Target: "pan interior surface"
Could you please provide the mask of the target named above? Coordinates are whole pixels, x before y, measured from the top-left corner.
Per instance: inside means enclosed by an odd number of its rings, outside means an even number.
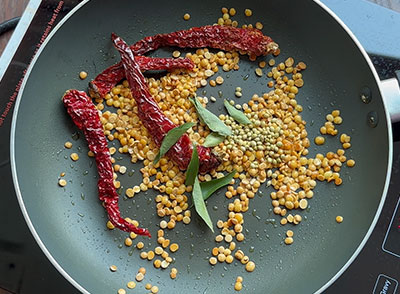
[[[60,99],[67,89],[87,90],[87,82],[107,67],[119,61],[109,37],[113,31],[132,43],[146,36],[215,23],[221,15],[221,8],[228,3],[208,0],[200,2],[175,1],[167,4],[163,1],[115,1],[91,0],[71,16],[59,29],[42,51],[29,75],[16,111],[13,148],[15,171],[19,192],[34,229],[53,258],[74,281],[91,293],[114,293],[132,280],[140,267],[145,267],[147,271],[144,283],[156,284],[162,293],[197,293],[232,293],[236,276],[243,276],[243,293],[311,293],[317,291],[341,269],[359,246],[370,226],[378,208],[386,180],[390,147],[386,116],[376,81],[366,61],[353,41],[329,14],[312,1],[231,1],[229,5],[236,8],[236,19],[240,24],[260,22],[264,24],[263,32],[280,44],[281,55],[276,58],[280,63],[289,57],[308,64],[303,76],[305,84],[295,99],[303,106],[302,118],[306,121],[310,140],[319,135],[319,128],[325,123],[325,115],[338,108],[344,121],[337,127],[340,133],[350,134],[352,147],[346,153],[346,157],[356,159],[355,168],[342,168],[343,185],[337,187],[332,183],[318,183],[308,211],[299,212],[305,220],[298,226],[279,226],[280,219],[273,213],[269,194],[274,190],[263,185],[257,196],[250,201],[250,209],[245,215],[246,240],[236,245],[257,264],[254,273],[247,273],[241,263],[208,265],[211,248],[221,245],[214,242],[214,235],[194,216],[190,225],[178,224],[176,228],[166,233],[170,239],[181,246],[172,265],[180,271],[176,280],[170,280],[169,270],[154,269],[152,262],[139,258],[139,249],[122,246],[127,234],[117,230],[110,231],[105,228],[107,217],[97,198],[97,172],[93,159],[86,156],[88,149],[85,141],[66,113]],[[219,73],[226,79],[223,85],[215,88],[207,87],[199,90],[197,94],[218,97],[218,91],[222,89],[224,97],[243,103],[253,95],[269,91],[266,77],[259,78],[253,73],[257,65],[243,56],[239,71]],[[156,213],[154,191],[137,194],[133,199],[120,199],[122,215],[138,220],[141,226],[149,228],[153,236],[152,240],[138,237],[134,242],[143,241],[148,250],[155,247],[159,218]],[[123,187],[131,187],[141,182],[140,164],[131,164],[128,156],[118,154],[117,159],[131,171],[121,178]],[[214,221],[226,218],[228,200],[221,191],[208,200],[209,213]],[[324,146],[310,145],[308,157],[342,148],[338,138],[327,136]],[[364,87],[370,87],[372,100],[364,105],[359,96]],[[368,126],[367,117],[372,110],[380,118],[375,128]],[[295,242],[289,246],[283,244],[287,229],[294,230]],[[67,185],[61,189],[57,183],[61,172],[66,172]],[[220,113],[223,99],[219,99],[215,104],[207,106],[215,113]],[[173,49],[159,49],[153,56],[168,56]],[[244,90],[241,100],[234,97],[234,90],[238,85]],[[79,80],[78,73],[84,69],[90,75],[85,81]],[[69,157],[72,152],[78,152],[80,159],[73,163]],[[72,141],[74,146],[71,150],[63,148],[65,141]],[[244,8],[252,8],[252,17],[244,17]],[[147,293],[143,286],[138,285],[134,293]],[[339,225],[334,221],[339,214],[345,221]],[[118,268],[117,272],[111,273],[108,267],[115,264]],[[185,13],[191,13],[190,21],[182,20]]]

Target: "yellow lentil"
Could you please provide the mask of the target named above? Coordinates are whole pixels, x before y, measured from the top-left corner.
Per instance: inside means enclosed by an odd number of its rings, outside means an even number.
[[[73,161],[77,161],[79,159],[79,155],[76,153],[72,153],[70,156]]]
[[[135,281],[141,282],[144,278],[144,274],[140,272],[138,274],[137,272],[135,279],[137,280]]]
[[[132,289],[134,289],[136,287],[136,283],[133,281],[131,281],[127,283],[127,288]]]
[[[190,19],[191,15],[190,17],[190,14],[186,13],[187,14],[184,14],[183,18],[185,19],[183,20],[187,20],[186,21]]]
[[[157,259],[155,259],[153,263],[154,267],[156,268],[160,268],[161,266],[161,260]]]
[[[252,10],[248,9],[245,9],[244,13],[245,11],[245,16],[250,17],[252,14]]]
[[[84,80],[85,79],[86,79],[88,75],[87,72],[83,71],[82,70],[79,74],[80,79]]]
[[[58,186],[65,187],[67,185],[67,181],[64,179],[59,179],[58,184],[60,185]]]
[[[71,149],[73,145],[71,142],[68,141],[64,143],[64,147],[68,149]]]
[[[176,243],[172,243],[174,244],[171,244],[169,249],[170,249],[171,252],[175,252],[179,249],[179,245]]]
[[[237,292],[238,291],[242,290],[242,283],[240,282],[236,282],[234,286],[234,288]]]
[[[181,53],[180,51],[175,50],[174,52],[173,50],[172,56],[176,58],[180,57]]]
[[[315,143],[318,145],[323,145],[325,142],[325,138],[321,136],[317,136],[315,139]]]
[[[337,224],[338,223],[342,223],[343,221],[343,217],[341,216],[337,216],[336,219]]]
[[[127,197],[132,198],[133,197],[135,193],[134,193],[132,188],[128,188],[125,193]]]
[[[109,230],[110,228],[110,230],[115,228],[115,226],[110,222],[112,221],[107,221],[107,224],[106,225]]]
[[[219,77],[216,77],[216,83],[219,85],[223,84],[224,80],[221,76],[217,76]]]
[[[286,237],[284,241],[285,243],[285,244],[289,245],[293,243],[293,238],[291,237]]]
[[[256,75],[260,77],[263,75],[262,69],[260,68],[256,68],[255,71]]]
[[[171,268],[170,275],[171,279],[175,279],[178,272],[176,268]]]
[[[253,261],[249,261],[246,265],[245,267],[246,271],[250,272],[254,271],[255,267],[255,263]]]
[[[130,238],[126,238],[124,244],[125,242],[125,245],[129,247],[132,246],[132,239]]]

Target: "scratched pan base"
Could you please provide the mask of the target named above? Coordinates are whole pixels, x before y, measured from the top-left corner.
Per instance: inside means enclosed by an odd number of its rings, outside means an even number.
[[[88,81],[101,71],[119,60],[109,38],[111,32],[116,32],[130,44],[146,36],[215,23],[221,14],[219,9],[229,4],[208,0],[198,2],[176,1],[167,5],[164,1],[114,1],[112,7],[107,0],[96,0],[84,4],[68,18],[46,45],[34,64],[17,105],[12,142],[15,181],[34,234],[51,260],[68,279],[86,293],[114,293],[134,278],[139,266],[148,269],[144,281],[135,288],[134,293],[147,293],[143,285],[148,282],[159,287],[162,293],[232,293],[237,275],[243,276],[243,293],[311,293],[317,291],[338,273],[357,250],[372,223],[380,202],[385,183],[390,149],[386,116],[376,81],[367,63],[358,48],[340,25],[315,3],[308,1],[230,1],[229,5],[237,10],[236,20],[241,24],[259,21],[264,24],[263,32],[279,43],[282,52],[276,61],[283,61],[290,56],[307,64],[308,68],[303,74],[305,84],[296,98],[304,109],[302,116],[307,122],[307,129],[311,142],[325,120],[325,115],[335,109],[340,109],[344,122],[337,130],[352,135],[352,147],[348,154],[358,162],[353,169],[343,169],[343,185],[335,187],[333,183],[319,183],[307,211],[299,212],[304,220],[300,225],[281,227],[272,210],[269,194],[273,190],[263,185],[256,197],[250,201],[250,209],[245,215],[245,241],[237,244],[256,264],[256,270],[249,274],[239,262],[209,266],[210,249],[216,246],[213,235],[199,218],[193,217],[190,226],[179,223],[173,231],[166,231],[167,237],[181,246],[172,265],[180,272],[175,280],[170,279],[168,270],[155,269],[151,262],[142,260],[137,249],[125,247],[123,242],[127,234],[117,230],[110,231],[105,228],[106,214],[97,198],[96,171],[93,159],[86,156],[87,148],[83,135],[71,137],[77,130],[68,116],[61,102],[62,93],[71,88],[86,90]],[[218,91],[223,91],[223,97],[245,102],[255,93],[262,94],[268,90],[266,77],[258,78],[253,71],[257,64],[243,57],[238,71],[226,73],[219,70],[225,81],[223,85],[213,88],[207,86],[198,91],[199,96],[218,96]],[[160,219],[155,215],[155,192],[149,191],[120,201],[122,214],[137,220],[155,236]],[[221,191],[209,199],[208,208],[213,221],[226,218],[228,201]],[[141,183],[140,164],[131,165],[128,157],[120,155],[118,162],[128,167],[128,172],[120,177],[122,185],[126,187]],[[309,156],[340,148],[338,138],[328,137],[324,146],[318,148],[312,143]],[[360,91],[365,85],[371,89],[373,100],[368,104],[363,104],[359,98]],[[374,110],[379,117],[379,124],[373,129],[367,123],[367,114]],[[289,246],[282,243],[287,229],[294,230],[295,242]],[[207,106],[215,113],[224,112],[221,98]],[[155,248],[156,239],[138,237],[135,241],[144,241],[146,248]],[[65,172],[68,185],[61,189],[57,184],[60,172]],[[234,90],[238,85],[243,89],[243,98],[234,98]],[[82,69],[89,73],[89,78],[82,82],[77,75]],[[154,56],[167,56],[175,49],[155,51]],[[75,151],[81,156],[78,162],[72,162],[68,156]],[[243,12],[245,8],[253,9],[253,17],[246,18]],[[74,143],[72,150],[64,150],[63,145],[68,140]],[[344,216],[344,222],[339,225],[334,221],[337,215]],[[117,273],[110,272],[109,265],[118,265]],[[182,20],[185,13],[191,13],[190,21]]]

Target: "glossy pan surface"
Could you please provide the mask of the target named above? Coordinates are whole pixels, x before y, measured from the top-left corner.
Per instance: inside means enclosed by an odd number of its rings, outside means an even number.
[[[21,206],[32,232],[46,254],[63,275],[83,292],[99,294],[116,292],[134,278],[139,267],[144,266],[147,270],[145,280],[134,289],[134,293],[147,293],[143,284],[148,283],[159,286],[161,293],[232,293],[234,280],[240,275],[244,277],[242,293],[310,293],[322,290],[349,264],[366,239],[383,200],[391,158],[391,144],[390,129],[375,74],[365,58],[365,54],[341,25],[317,3],[310,1],[232,1],[228,2],[205,0],[200,2],[176,1],[115,1],[97,0],[83,3],[69,15],[46,42],[29,71],[15,109],[11,144],[13,175]],[[145,36],[215,23],[223,6],[235,7],[238,14],[234,17],[240,24],[261,21],[264,25],[263,32],[280,44],[281,54],[276,61],[283,61],[289,56],[306,63],[308,67],[303,76],[305,84],[296,98],[304,109],[302,116],[307,122],[307,129],[311,142],[325,120],[325,115],[335,109],[340,109],[344,122],[337,129],[352,136],[352,147],[346,155],[356,160],[356,167],[342,169],[343,186],[337,187],[332,183],[318,183],[309,209],[301,213],[305,220],[299,226],[281,227],[278,218],[273,214],[269,194],[273,190],[263,185],[258,196],[250,201],[250,209],[245,215],[246,240],[238,245],[256,264],[256,270],[249,274],[239,263],[209,265],[210,250],[216,245],[213,234],[195,216],[189,227],[179,223],[174,230],[168,232],[168,237],[180,245],[174,265],[179,271],[177,280],[170,280],[169,270],[155,269],[150,261],[140,259],[138,250],[122,246],[127,233],[116,230],[110,231],[105,228],[107,217],[98,200],[94,159],[85,156],[88,150],[83,136],[70,138],[77,131],[61,102],[61,97],[66,90],[72,88],[87,90],[87,82],[108,66],[117,62],[119,58],[110,41],[110,32],[116,32],[131,44]],[[217,91],[222,90],[225,98],[234,98],[234,88],[239,85],[243,90],[242,103],[253,95],[267,92],[267,78],[259,78],[253,73],[257,64],[242,58],[239,71],[221,74],[225,79],[225,83],[217,88],[206,87],[207,96],[218,96]],[[155,191],[137,194],[133,199],[120,199],[122,215],[136,219],[155,236],[160,219],[155,212]],[[207,201],[212,220],[226,218],[228,200],[222,192]],[[134,170],[133,176],[124,175],[120,181],[125,187],[141,183],[140,164],[132,165],[127,156],[121,156],[121,163]],[[328,137],[324,146],[310,145],[310,156],[341,148],[338,137]],[[287,228],[295,232],[295,242],[290,247],[282,243]],[[370,87],[372,100],[368,105],[361,101],[360,94],[364,87]],[[366,119],[371,111],[375,111],[379,119],[377,126],[372,128]],[[61,189],[57,184],[60,172],[67,172],[68,185]],[[156,239],[139,238],[134,241],[143,241],[148,248],[155,248]],[[159,49],[151,55],[168,56],[175,49]],[[216,113],[221,112],[222,98],[209,107]],[[78,72],[86,70],[90,76],[84,81],[78,79]],[[69,157],[71,151],[80,154],[80,161],[72,162]],[[253,9],[253,17],[246,18],[243,12],[245,8]],[[73,141],[73,150],[66,150],[63,146],[65,141]],[[344,216],[344,222],[339,225],[334,221],[337,215]],[[110,273],[109,265],[118,265],[118,272]],[[185,13],[191,13],[190,21],[182,20]],[[248,74],[249,78],[245,82],[243,77]]]

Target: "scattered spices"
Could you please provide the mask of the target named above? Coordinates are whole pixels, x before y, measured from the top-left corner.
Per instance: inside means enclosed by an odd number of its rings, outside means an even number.
[[[152,135],[151,129],[145,128],[137,115],[142,113],[138,101],[132,98],[128,80],[112,86],[102,96],[106,105],[117,107],[117,115],[105,110],[101,117],[107,138],[111,141],[115,139],[121,142],[120,153],[130,153],[132,162],[143,160],[144,166],[140,171],[143,176],[143,183],[125,191],[127,196],[153,188],[160,192],[155,198],[158,216],[169,218],[161,220],[157,238],[158,246],[153,250],[140,252],[141,259],[153,260],[154,268],[167,268],[173,260],[165,249],[169,247],[171,254],[180,247],[164,237],[164,229],[173,229],[178,221],[190,224],[191,216],[185,193],[192,193],[194,203],[202,196],[203,202],[195,209],[212,230],[212,224],[203,201],[220,187],[228,185],[225,196],[233,201],[228,204],[228,217],[225,221],[219,220],[216,225],[221,231],[214,240],[220,243],[224,241],[229,245],[213,248],[209,262],[214,265],[220,262],[232,263],[234,256],[250,272],[255,269],[255,263],[240,250],[236,250],[235,238],[239,243],[244,240],[243,213],[249,209],[249,199],[253,199],[259,187],[265,182],[276,190],[270,194],[274,213],[281,216],[280,224],[299,224],[302,220],[301,215],[288,213],[292,210],[307,208],[317,181],[333,181],[337,186],[342,183],[339,172],[344,161],[350,167],[352,161],[345,158],[343,149],[350,148],[350,137],[340,137],[343,148],[325,155],[319,153],[313,158],[306,158],[310,144],[300,112],[302,108],[295,99],[304,82],[301,71],[307,68],[303,61],[295,65],[293,58],[289,58],[275,66],[275,59],[269,59],[268,64],[273,68],[266,75],[272,79],[267,85],[274,90],[259,96],[254,94],[249,102],[242,105],[226,102],[226,106],[241,113],[251,124],[243,125],[232,115],[219,115],[219,119],[232,133],[222,136],[216,132],[209,132],[210,125],[199,124],[186,134],[194,142],[205,147],[215,147],[214,151],[220,155],[222,164],[216,169],[198,176],[196,171],[190,185],[185,182],[185,175],[174,162],[162,157],[155,163],[157,143]],[[171,72],[159,80],[151,78],[144,82],[162,111],[173,122],[174,126],[205,119],[194,110],[187,98],[193,97],[198,87],[207,85],[207,78],[214,76],[220,65],[224,71],[237,70],[239,58],[237,52],[224,52],[212,53],[206,48],[185,55],[193,63],[195,72]],[[166,38],[174,39],[179,32],[156,36],[152,39],[146,38],[132,46],[133,50],[145,52],[170,44]],[[321,129],[321,134],[337,135],[334,125],[342,123],[339,110],[334,110],[327,118],[327,122]],[[182,31],[188,34],[189,47],[198,47],[208,41],[202,39],[206,29]],[[219,26],[215,26],[214,33],[222,27],[237,27],[229,17],[236,14],[235,10],[222,8],[222,16],[218,21]],[[284,243],[293,244],[293,232],[288,229]],[[219,76],[209,82],[212,87],[223,83],[223,78]],[[238,276],[234,290],[241,291],[243,279]],[[207,104],[207,98],[193,98],[194,104]],[[104,110],[103,101],[96,99],[98,110]],[[228,51],[223,40],[216,48]],[[190,148],[189,157],[193,158],[198,148]],[[174,267],[170,272],[171,279],[176,278],[177,271]],[[263,76],[262,70],[266,65],[265,61],[259,63],[259,71]],[[242,96],[241,88],[237,86],[235,94],[238,98]],[[256,60],[251,50],[240,52],[250,54],[250,60]],[[132,238],[125,238],[125,246],[131,246]],[[121,173],[121,166],[114,165],[114,171]],[[174,58],[180,57],[180,51],[173,51]],[[142,249],[145,245],[140,241],[135,247]],[[258,22],[255,27],[262,30],[262,24]],[[111,229],[113,224],[109,221],[106,226]],[[273,50],[276,55],[279,50],[275,46]],[[239,45],[231,50],[241,49]],[[177,47],[185,47],[183,42]],[[149,290],[156,286],[148,285]],[[201,39],[193,40],[198,35]],[[217,100],[210,96],[210,101]],[[225,177],[223,172],[230,172]],[[249,10],[247,17],[253,13]],[[246,30],[253,27],[248,25]]]
[[[166,116],[159,107],[151,95],[143,75],[140,71],[138,65],[135,61],[132,52],[127,44],[113,33],[112,38],[117,49],[120,53],[125,70],[131,89],[132,95],[135,99],[139,110],[138,114],[148,131],[152,134],[153,138],[157,145],[161,145],[163,139],[167,132],[175,127],[174,123],[170,120]],[[178,164],[181,169],[186,169],[190,161],[192,145],[188,136],[183,134],[175,145],[169,150],[169,157]],[[202,146],[198,146],[198,151],[200,159],[200,172],[206,172],[215,168],[219,163],[218,159],[209,150]]]

